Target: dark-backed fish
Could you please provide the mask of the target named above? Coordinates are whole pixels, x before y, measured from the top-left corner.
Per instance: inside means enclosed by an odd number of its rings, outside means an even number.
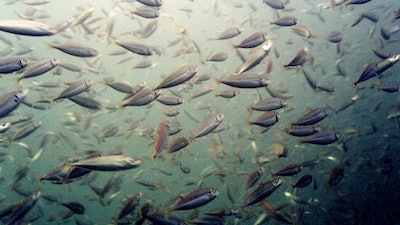
[[[216,80],[219,82],[233,87],[242,88],[255,88],[266,87],[270,82],[271,81],[263,76],[248,74],[239,74],[241,75],[230,76],[220,80]]]
[[[21,102],[23,102],[28,92],[28,90],[24,89],[20,89],[18,90],[12,91],[1,96],[0,97],[0,118],[7,116],[10,113],[15,110],[19,106]]]
[[[278,177],[269,181],[259,184],[259,186],[252,192],[249,195],[246,199],[242,207],[243,208],[257,203],[261,201],[270,195],[283,183],[282,179]]]
[[[187,210],[197,208],[206,204],[207,204],[213,200],[217,197],[219,193],[218,189],[214,188],[202,188],[197,190],[196,190],[181,198],[171,210],[171,211],[178,210]]]
[[[39,61],[32,65],[27,67],[27,68],[21,75],[18,79],[18,83],[21,79],[29,78],[41,75],[51,70],[57,66],[59,61],[58,59],[47,59]]]
[[[95,49],[79,44],[70,43],[66,43],[64,44],[52,44],[50,45],[51,47],[59,50],[70,55],[71,55],[79,57],[93,57],[98,55],[97,49],[96,51]]]
[[[12,58],[0,59],[0,74],[4,74],[11,73],[18,71],[25,68],[27,65],[27,60],[24,58],[18,58],[14,57]]]
[[[192,78],[197,72],[199,68],[195,65],[184,65],[177,70],[170,74],[162,81],[160,83],[155,89],[161,89],[176,86],[185,82]]]
[[[335,130],[321,130],[316,133],[306,137],[306,138],[300,141],[300,143],[306,143],[322,145],[327,145],[332,143],[338,140],[340,136],[339,135]]]
[[[90,170],[107,171],[114,171],[125,170],[135,168],[139,166],[142,162],[142,160],[137,159],[121,155],[109,155],[107,156],[103,156],[92,158],[84,159],[77,162],[71,163],[72,166],[75,166],[81,168]]]
[[[265,41],[267,36],[266,35],[264,32],[256,32],[243,40],[238,44],[233,46],[236,48],[252,48],[256,47],[260,45]]]

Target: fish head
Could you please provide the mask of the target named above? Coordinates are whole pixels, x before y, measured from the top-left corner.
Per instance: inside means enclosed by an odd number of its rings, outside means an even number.
[[[14,95],[15,99],[14,100],[18,102],[22,102],[26,96],[29,91],[28,89],[19,89],[21,90],[17,90]]]
[[[221,113],[220,113],[216,115],[215,118],[215,122],[218,123],[222,122],[222,121],[224,117],[225,116]]]
[[[279,186],[283,183],[283,179],[279,177],[274,179],[272,184],[274,187],[278,187]]]
[[[260,85],[265,86],[269,85],[271,81],[270,80],[263,77],[260,77],[258,81]]]
[[[271,48],[273,44],[272,40],[267,40],[265,44],[262,45],[262,49],[265,51],[269,51]]]
[[[389,58],[389,60],[388,58],[389,62],[397,62],[400,58],[400,54],[398,54],[394,56]]]
[[[220,191],[216,188],[210,188],[209,190],[212,197],[212,198],[216,198],[214,197],[218,196],[219,192]]]
[[[54,67],[58,65],[59,61],[58,59],[51,59],[50,61],[51,63]]]
[[[0,129],[7,129],[11,127],[11,123],[0,123]]]
[[[27,60],[24,58],[19,59],[19,62],[18,62],[21,67],[23,68],[27,66]]]

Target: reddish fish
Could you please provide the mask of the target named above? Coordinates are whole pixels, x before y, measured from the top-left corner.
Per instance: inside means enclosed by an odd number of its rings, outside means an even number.
[[[168,122],[167,120],[163,120],[159,125],[156,136],[156,145],[154,150],[153,159],[156,159],[157,157],[161,152],[167,145],[168,141],[168,137],[169,131],[168,126]]]

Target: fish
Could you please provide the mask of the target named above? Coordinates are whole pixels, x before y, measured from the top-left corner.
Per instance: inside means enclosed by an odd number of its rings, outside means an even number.
[[[244,203],[241,208],[245,208],[251,205],[253,205],[263,200],[274,192],[283,182],[284,181],[280,178],[278,177],[263,183],[260,183],[256,189],[252,192],[249,194]]]
[[[79,95],[75,95],[75,96],[68,97],[69,100],[85,108],[93,110],[100,110],[102,107],[101,103],[97,101],[92,98]]]
[[[263,174],[266,168],[260,167],[251,171],[246,177],[244,184],[243,183],[243,188],[246,190],[250,188],[256,184],[259,180]]]
[[[310,184],[312,183],[313,179],[312,175],[311,175],[308,174],[304,175],[300,178],[299,179],[292,187],[295,188],[301,188],[306,187]]]
[[[81,204],[79,202],[71,201],[69,202],[67,202],[61,203],[61,205],[67,208],[73,212],[75,214],[84,214],[85,212],[85,207]]]
[[[6,32],[15,34],[19,35],[34,36],[49,36],[57,34],[57,30],[49,25],[34,21],[28,20],[0,20],[0,30]]]
[[[158,18],[160,15],[159,11],[157,9],[147,6],[142,6],[137,8],[133,11],[130,12],[141,17],[149,19]]]
[[[117,40],[114,42],[121,47],[129,51],[139,55],[145,56],[149,56],[153,55],[154,51],[154,50],[152,47],[142,44],[134,42],[129,42]]]
[[[350,0],[346,2],[345,5],[347,6],[353,4],[363,4],[368,2],[372,0]]]
[[[304,136],[308,136],[316,133],[321,130],[320,128],[314,125],[304,125],[306,126],[298,125],[292,125],[291,127],[287,129],[287,133],[293,136],[300,136],[298,137]]]
[[[40,121],[36,121],[34,122],[30,122],[25,125],[18,130],[18,131],[13,134],[10,140],[11,142],[19,140],[24,138],[28,136],[38,129],[41,126],[42,122]]]
[[[219,40],[224,40],[233,38],[239,35],[243,30],[242,28],[236,27],[231,27],[217,35],[214,39],[213,37],[212,39]]]
[[[141,33],[140,37],[144,39],[150,37],[157,29],[158,25],[158,21],[156,20],[152,21],[150,21],[143,29]]]
[[[179,115],[182,111],[180,109],[172,107],[169,107],[163,110],[163,114],[169,117],[173,117]]]
[[[166,216],[162,214],[158,213],[146,213],[144,216],[145,218],[154,224],[167,225],[185,225],[185,223],[181,220],[173,216]]]
[[[214,95],[217,97],[230,98],[236,97],[235,96],[239,93],[236,90],[232,89],[226,89],[224,90],[223,90],[220,92]]]
[[[154,91],[148,88],[145,88],[136,94],[131,98],[129,99],[127,103],[122,104],[122,107],[131,106],[141,106],[146,105],[157,99],[161,92],[160,90],[156,90]]]
[[[327,40],[333,43],[338,43],[342,41],[343,40],[342,33],[337,31],[333,31],[328,35]]]
[[[1,122],[0,125],[0,133],[3,133],[10,129],[12,125],[10,122]]]
[[[270,22],[270,24],[272,24],[280,26],[293,26],[297,24],[297,18],[290,16],[284,16],[282,17],[281,17],[274,21]]]
[[[72,166],[75,166],[81,168],[90,170],[103,171],[117,171],[131,169],[138,167],[142,162],[142,160],[133,158],[127,156],[119,155],[110,155],[108,156],[103,156],[92,158],[84,159],[77,162],[71,163]]]
[[[264,113],[255,120],[248,123],[251,125],[257,125],[262,127],[266,127],[266,128],[271,126],[278,122],[280,117],[279,116],[278,112],[274,111],[267,111]]]
[[[344,176],[344,169],[342,167],[338,166],[332,169],[329,176],[328,184],[331,186],[335,186],[339,184],[342,180]]]
[[[138,206],[139,206],[141,198],[143,194],[140,192],[138,192],[138,193],[132,196],[125,202],[123,207],[118,215],[117,221],[118,220],[120,220],[128,215]]]
[[[224,115],[220,113],[216,113],[218,114],[213,115],[201,123],[198,127],[193,133],[192,137],[190,137],[190,141],[192,141],[197,138],[202,137],[210,133],[216,129],[222,122],[224,117]]]
[[[233,74],[235,75],[239,75],[253,68],[259,64],[268,54],[271,48],[273,43],[271,40],[267,40],[265,44],[264,44],[250,55],[243,64],[238,67]]]
[[[393,16],[391,20],[391,22],[393,22],[398,19],[400,18],[400,8],[398,9],[393,12]]]
[[[185,102],[183,98],[172,95],[167,96],[161,95],[156,100],[161,103],[168,106],[172,106],[179,105]]]
[[[98,51],[94,49],[80,44],[70,43],[66,43],[64,44],[52,44],[50,45],[51,47],[59,50],[70,55],[80,57],[94,57],[98,55]]]
[[[313,109],[299,118],[296,122],[292,123],[292,125],[296,125],[300,126],[311,125],[315,124],[321,121],[328,115],[329,109],[330,108],[323,106],[325,107],[318,107]]]
[[[238,44],[233,46],[236,48],[253,48],[258,46],[265,42],[267,35],[263,32],[256,32],[243,40]]]
[[[228,58],[227,53],[223,52],[218,52],[206,59],[207,62],[222,62],[226,60]]]
[[[154,7],[158,7],[162,6],[163,3],[162,0],[136,0],[139,2],[147,6]]]
[[[175,139],[167,146],[167,153],[173,153],[179,151],[184,148],[188,145],[189,145],[189,139],[188,139],[184,137],[179,137]]]
[[[23,102],[29,90],[25,89],[19,89],[7,93],[1,96],[0,97],[0,118],[2,118],[6,116],[19,107],[20,103]]]
[[[211,188],[205,187],[207,188],[202,188],[194,191],[182,197],[170,210],[170,211],[181,210],[188,210],[200,207],[207,204],[213,200],[218,196],[219,192],[217,188]]]
[[[317,132],[316,133],[306,137],[306,138],[300,141],[300,143],[307,143],[321,145],[325,145],[330,144],[338,140],[340,136],[335,130],[321,130]]]
[[[303,167],[302,164],[294,163],[290,163],[292,164],[289,164],[280,169],[276,172],[271,175],[273,176],[292,176],[297,174],[301,171]]]
[[[301,48],[297,53],[295,57],[288,63],[284,65],[284,67],[288,67],[303,66],[307,61],[307,49],[305,48]]]
[[[15,224],[19,221],[23,219],[28,212],[35,206],[41,195],[41,193],[42,192],[38,191],[22,201],[17,204],[10,215],[7,219],[5,223],[7,225],[11,225]]]
[[[57,59],[44,59],[46,60],[41,60],[32,65],[28,66],[27,68],[21,75],[18,79],[18,83],[21,79],[29,78],[41,75],[51,70],[57,66],[59,62],[59,60]]]
[[[82,93],[83,92],[87,91],[91,86],[93,82],[92,80],[81,80],[83,81],[78,81],[71,84],[55,98],[54,97],[53,101],[56,101],[61,99],[73,97]]]
[[[285,7],[285,5],[283,1],[279,0],[263,0],[264,3],[272,8],[277,10],[280,9],[284,9]]]
[[[28,64],[27,63],[27,59],[23,58],[11,57],[13,58],[0,59],[0,74],[6,74],[15,72],[25,68]]]
[[[262,76],[250,74],[239,74],[241,75],[230,76],[226,78],[219,80],[217,78],[217,82],[225,84],[232,87],[241,88],[257,88],[269,86],[267,85],[270,84],[270,80]]]
[[[156,159],[157,157],[161,152],[168,144],[168,125],[169,121],[167,120],[163,120],[159,125],[158,129],[156,133],[156,144],[154,150],[153,159]]]
[[[270,98],[267,98],[259,101],[253,104],[252,104],[250,108],[253,110],[260,111],[270,111],[280,109],[286,106],[287,106],[287,102],[283,99],[274,97]]]
[[[186,65],[182,66],[178,69],[170,74],[162,81],[160,83],[155,89],[155,90],[173,87],[183,83],[191,79],[197,73],[198,69],[199,68],[195,65]]]

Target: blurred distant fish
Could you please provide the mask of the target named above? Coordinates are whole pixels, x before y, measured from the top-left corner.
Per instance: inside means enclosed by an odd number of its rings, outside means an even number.
[[[376,76],[385,71],[395,64],[400,60],[400,54],[397,54],[397,55],[390,57],[379,62],[372,62],[368,64],[358,79],[354,84],[355,85],[356,85],[361,82],[365,81],[375,76]]]
[[[157,157],[161,152],[167,146],[168,142],[168,120],[163,120],[159,125],[158,129],[156,133],[156,144],[154,149],[153,158],[154,159],[158,158]]]
[[[12,58],[0,59],[0,74],[3,74],[12,73],[16,71],[20,70],[26,67],[27,65],[27,60],[24,58],[14,58],[16,57]]]
[[[283,66],[285,67],[289,67],[302,66],[306,63],[308,59],[308,55],[307,52],[308,52],[307,48],[301,48],[297,53],[295,57],[288,63]]]
[[[156,20],[152,21],[150,21],[144,28],[141,33],[140,37],[145,39],[146,38],[150,37],[157,29],[158,25],[158,21]]]
[[[65,202],[60,204],[63,206],[64,206],[73,212],[73,213],[78,214],[84,214],[85,210],[85,207],[81,204],[79,202],[71,201],[69,202]]]
[[[368,2],[372,0],[350,0],[344,4],[347,6],[347,5],[356,4],[363,4]]]
[[[251,171],[246,177],[245,181],[243,185],[244,189],[246,190],[252,187],[253,186],[259,181],[265,170],[262,166]]]
[[[94,110],[98,110],[102,108],[102,107],[101,103],[89,97],[88,97],[77,95],[69,97],[68,98],[69,100],[83,107]]]
[[[237,36],[242,33],[242,28],[235,27],[231,27],[216,36],[216,37],[210,39],[221,40],[223,40],[230,39]]]
[[[160,14],[158,10],[154,8],[147,6],[141,6],[130,12],[141,17],[150,19],[154,18],[158,18]]]
[[[226,60],[228,56],[227,55],[225,52],[218,52],[206,59],[207,62],[222,62]]]
[[[68,43],[64,44],[52,44],[50,45],[51,47],[59,50],[70,55],[76,56],[79,57],[93,57],[98,55],[97,49],[96,51],[95,49],[79,44]]]
[[[308,125],[312,125],[322,120],[328,115],[329,109],[328,107],[319,107],[312,109],[312,110],[305,114],[296,121],[297,122],[291,123],[294,125],[302,125],[300,126]]]
[[[267,111],[264,113],[255,120],[248,123],[251,125],[257,125],[262,127],[266,127],[267,128],[273,125],[278,122],[280,117],[279,116],[278,112],[274,111]]]
[[[333,31],[328,35],[327,40],[333,43],[337,43],[341,42],[343,38],[342,37],[342,33],[341,33],[337,31]]]
[[[288,16],[284,16],[274,21],[270,22],[270,24],[274,24],[280,26],[293,26],[297,24],[297,19],[294,17]]]
[[[136,94],[131,98],[127,101],[129,102],[123,104],[122,107],[131,106],[141,106],[146,105],[155,100],[160,94],[160,90],[156,90],[154,91],[148,88],[145,88]]]
[[[269,6],[274,9],[284,9],[285,7],[285,5],[283,1],[279,0],[263,0],[263,2],[267,4]]]
[[[338,185],[342,180],[344,176],[344,169],[342,167],[338,166],[331,170],[328,182],[329,185],[332,186]]]
[[[270,111],[282,108],[286,106],[287,104],[287,103],[284,99],[273,97],[271,98],[267,98],[255,103],[251,105],[251,109],[253,110],[262,111]]]
[[[57,32],[54,28],[42,23],[37,22],[28,20],[0,20],[0,30],[3,31],[7,32],[21,35],[34,36],[47,36],[56,34]]]
[[[163,4],[162,0],[136,0],[139,2],[145,5],[152,7],[159,7]]]
[[[34,194],[22,201],[18,203],[16,207],[13,210],[11,214],[8,218],[5,223],[7,225],[12,225],[17,224],[17,222],[22,220],[27,213],[33,208],[41,195],[41,193],[40,191]]]

